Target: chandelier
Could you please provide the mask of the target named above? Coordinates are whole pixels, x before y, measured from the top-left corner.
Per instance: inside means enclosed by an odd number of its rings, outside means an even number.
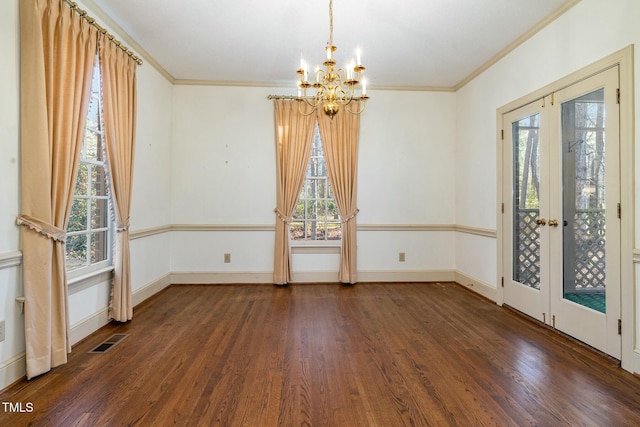
[[[308,115],[314,113],[318,107],[322,106],[324,112],[332,119],[343,105],[348,112],[358,115],[364,111],[365,103],[369,98],[366,94],[366,79],[361,79],[362,73],[365,69],[361,62],[361,53],[359,48],[356,53],[356,61],[351,61],[346,68],[335,69],[336,62],[333,58],[333,53],[338,49],[333,44],[333,0],[330,0],[329,6],[330,26],[330,34],[326,48],[326,59],[323,63],[325,68],[316,67],[313,77],[313,83],[308,80],[309,75],[306,62],[301,57],[300,69],[296,72],[299,76],[297,100],[305,103],[312,108]],[[358,110],[353,110],[348,107],[352,102],[358,100],[362,101]],[[361,95],[356,97],[356,88],[361,83]],[[307,91],[312,88],[316,92],[312,95],[308,95]]]

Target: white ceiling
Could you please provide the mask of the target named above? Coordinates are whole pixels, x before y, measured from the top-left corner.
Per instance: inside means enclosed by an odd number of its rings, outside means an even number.
[[[329,33],[329,0],[93,0],[84,3],[96,5],[125,31],[133,49],[141,48],[174,79],[218,82],[241,84],[294,85],[302,51],[311,67],[322,62]],[[573,4],[576,0],[391,0],[334,0],[334,43],[338,48],[336,59],[341,66],[354,56],[356,47],[362,48],[362,61],[371,87],[453,88],[531,31]]]

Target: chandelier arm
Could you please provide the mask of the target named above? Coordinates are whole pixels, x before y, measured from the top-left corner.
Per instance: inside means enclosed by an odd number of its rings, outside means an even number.
[[[361,109],[360,107],[359,111],[352,111],[352,110],[348,108],[349,103],[345,105],[345,108],[349,113],[357,115],[357,114],[361,114],[365,110],[366,106],[366,100],[362,100],[361,105]],[[359,98],[351,98],[354,99],[360,100]]]
[[[356,83],[357,85],[360,80],[360,73],[354,71],[351,79],[348,79],[349,75],[345,69],[343,68],[339,68],[335,73],[341,77],[341,83],[348,84],[346,83],[351,82],[355,85]]]
[[[343,105],[347,105],[351,103],[354,98],[355,93],[355,89],[353,84],[347,84],[345,90],[345,85],[340,81],[336,87],[337,101]]]
[[[353,94],[344,90],[345,89],[341,86],[336,88],[336,91],[337,95],[336,100],[342,104],[342,105],[346,105],[350,103],[353,98]]]
[[[322,69],[318,69],[315,74],[316,74],[316,78],[315,82],[319,82],[318,83],[325,80],[327,75],[327,73],[326,71]]]
[[[309,113],[304,112],[301,107],[302,105],[302,103],[298,103],[298,112],[304,116],[309,116],[315,113],[317,109],[317,105],[316,107],[312,107]]]
[[[308,106],[314,109],[321,105],[322,100],[320,97],[320,99],[316,97],[312,98],[313,100],[313,102],[308,99],[310,98],[306,97],[303,97],[299,99],[303,101],[308,105]]]

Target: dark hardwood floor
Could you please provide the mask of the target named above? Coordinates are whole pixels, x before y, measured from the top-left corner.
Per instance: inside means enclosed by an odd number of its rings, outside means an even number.
[[[241,426],[381,426],[582,425],[609,426],[640,425],[640,379],[617,367],[617,362],[517,314],[494,304],[453,283],[392,284],[325,285],[296,285],[284,288],[267,285],[172,286],[136,308],[132,323],[108,325],[74,347],[69,363],[33,380],[19,382],[0,393],[0,401],[33,405],[33,412],[13,413],[0,410],[0,426],[42,425]],[[130,335],[104,354],[87,354],[93,348],[116,332]]]

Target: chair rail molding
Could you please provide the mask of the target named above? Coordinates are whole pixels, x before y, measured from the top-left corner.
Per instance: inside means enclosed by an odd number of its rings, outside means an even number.
[[[21,265],[22,261],[22,251],[11,251],[13,252],[0,253],[0,269],[13,267]]]

